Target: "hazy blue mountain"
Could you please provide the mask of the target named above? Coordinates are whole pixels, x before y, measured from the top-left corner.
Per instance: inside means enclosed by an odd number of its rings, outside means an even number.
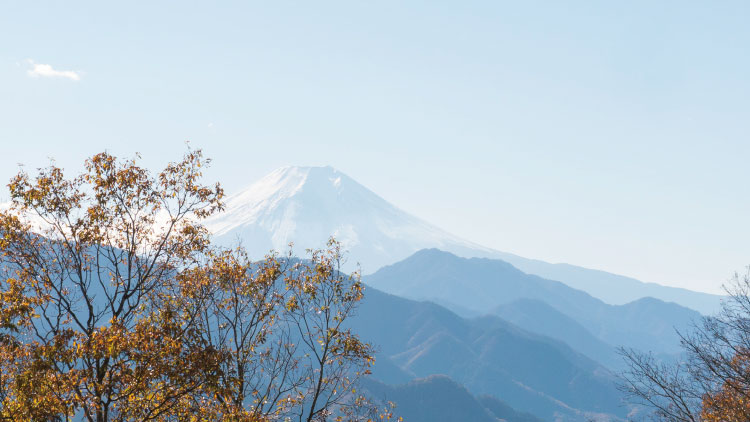
[[[646,283],[635,279],[598,270],[590,269],[562,263],[553,264],[538,260],[530,259],[503,252],[498,252],[493,256],[510,263],[525,273],[534,274],[549,279],[561,281],[569,286],[586,292],[610,304],[625,304],[644,297],[652,297],[668,302],[674,302],[705,314],[713,314],[719,310],[723,296],[694,291],[652,283]]]
[[[627,409],[622,406],[620,393],[615,389],[613,376],[607,369],[561,342],[525,331],[495,316],[465,319],[434,303],[412,301],[369,288],[352,326],[361,337],[379,346],[378,362],[389,361],[388,365],[394,363],[406,374],[416,377],[444,374],[464,385],[474,394],[488,394],[500,398],[514,408],[544,418],[558,417],[562,420],[584,420],[588,416],[600,413],[624,417]]]
[[[541,422],[540,419],[530,413],[517,411],[503,401],[493,396],[487,395],[482,395],[477,398],[480,404],[484,406],[488,410],[497,418],[509,422]]]
[[[575,320],[557,310],[543,301],[534,299],[519,299],[512,302],[498,306],[492,313],[526,330],[563,341],[574,349],[599,362],[610,368],[621,368],[624,363],[623,359],[616,352],[614,347],[600,340]]]
[[[623,305],[610,305],[582,291],[571,288],[562,283],[523,273],[508,263],[497,259],[475,258],[468,259],[435,249],[421,250],[403,261],[383,268],[365,279],[368,284],[387,292],[412,299],[448,302],[483,313],[496,312],[499,306],[509,304],[520,299],[532,299],[544,302],[555,310],[573,320],[602,342],[614,346],[624,345],[658,353],[671,354],[680,352],[679,338],[674,329],[686,329],[692,321],[700,317],[699,313],[673,303],[667,303],[651,298],[645,298]],[[572,328],[555,333],[549,330],[544,333],[566,342],[581,345],[581,333]],[[597,350],[600,346],[590,345],[589,352]],[[539,319],[533,324],[544,325],[544,319]],[[531,322],[525,322],[527,328],[532,328]]]
[[[294,242],[297,251],[323,246],[329,236],[336,236],[350,253],[348,271],[360,262],[364,274],[373,273],[381,267],[404,259],[421,249],[438,248],[465,257],[501,258],[528,273],[563,282],[612,304],[624,304],[643,297],[653,297],[687,306],[705,313],[716,310],[719,302],[718,296],[640,282],[634,279],[565,264],[551,264],[490,249],[450,234],[394,206],[343,173],[330,167],[283,167],[271,173],[242,191],[226,198],[226,211],[208,220],[206,224],[220,243],[231,244],[241,241],[253,256],[261,257],[271,249],[285,250],[290,242]]]
[[[371,369],[372,377],[387,384],[393,385],[406,383],[416,378],[415,374],[400,367],[388,356],[382,353],[379,353],[376,360],[376,364]]]
[[[487,395],[476,397],[469,392],[466,388],[444,375],[434,375],[424,378],[416,379],[400,385],[388,385],[372,379],[366,379],[362,386],[372,398],[381,402],[390,401],[398,404],[394,413],[409,422],[499,422],[500,420],[508,422],[543,422],[539,418],[529,413],[517,411],[505,402],[493,396]]]
[[[397,404],[395,414],[402,417],[409,422],[454,422],[458,421],[473,422],[498,422],[498,418],[482,404],[465,388],[446,376],[438,375],[412,381],[407,384],[394,386],[386,385],[373,380],[367,380],[362,384],[369,394],[376,399],[392,401]],[[516,422],[512,420],[506,420],[510,422]],[[520,420],[518,422],[527,422]]]

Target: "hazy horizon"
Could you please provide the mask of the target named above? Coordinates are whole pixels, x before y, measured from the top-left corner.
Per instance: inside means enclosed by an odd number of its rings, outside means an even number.
[[[523,3],[478,1],[456,3],[347,2],[202,5],[198,3],[109,5],[96,2],[30,4],[26,2],[0,5],[0,97],[1,183],[6,183],[22,162],[28,170],[48,164],[48,156],[71,172],[80,169],[84,158],[103,150],[128,157],[140,152],[146,164],[155,169],[185,152],[185,140],[215,160],[206,177],[220,182],[232,194],[282,165],[332,165],[398,207],[460,237],[494,249],[551,262],[563,262],[629,276],[644,281],[716,293],[723,282],[750,263],[750,198],[744,195],[750,126],[750,58],[744,53],[750,37],[746,22],[750,4],[686,2],[607,4],[541,2]],[[7,189],[1,189],[0,202],[8,199]]]

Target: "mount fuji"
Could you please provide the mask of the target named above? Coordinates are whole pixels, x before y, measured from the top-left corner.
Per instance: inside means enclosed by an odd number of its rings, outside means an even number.
[[[343,173],[331,167],[283,167],[274,171],[246,189],[227,198],[225,212],[206,221],[206,226],[214,235],[218,243],[229,245],[239,242],[255,256],[265,254],[271,250],[286,251],[290,242],[294,242],[294,251],[300,253],[309,248],[322,248],[329,237],[334,236],[348,253],[347,269],[353,269],[356,263],[361,264],[363,272],[368,273],[406,258],[422,248],[437,248],[463,256],[492,256],[492,250],[456,237],[394,206]]]
[[[309,248],[322,248],[329,236],[334,236],[348,252],[345,270],[352,270],[359,262],[365,275],[402,260],[423,249],[436,248],[459,256],[501,259],[527,273],[562,282],[611,304],[623,304],[645,297],[653,297],[670,302],[674,302],[704,313],[712,313],[718,309],[720,296],[644,282],[610,273],[564,264],[553,264],[491,249],[457,237],[396,207],[343,173],[331,167],[301,167],[289,166],[275,170],[247,188],[227,198],[225,211],[204,222],[219,244],[230,246],[240,243],[255,257],[260,257],[272,250],[286,251],[290,242],[294,242],[294,251],[298,254]]]

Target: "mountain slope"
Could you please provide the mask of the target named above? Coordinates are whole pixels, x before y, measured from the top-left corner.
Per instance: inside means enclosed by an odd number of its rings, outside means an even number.
[[[206,225],[219,243],[230,244],[238,240],[255,255],[263,255],[271,249],[285,250],[290,242],[294,242],[296,251],[322,247],[330,236],[335,236],[350,253],[350,270],[356,262],[361,263],[365,272],[371,272],[383,266],[399,260],[424,247],[437,247],[465,254],[472,254],[485,248],[457,238],[395,207],[344,174],[330,167],[284,167],[273,172],[243,191],[226,199],[226,211],[207,221]]]
[[[485,395],[478,397],[473,396],[467,389],[444,375],[434,375],[424,378],[416,379],[400,385],[387,385],[372,379],[363,380],[363,386],[370,396],[381,401],[391,401],[397,404],[394,413],[409,422],[454,422],[458,421],[477,422],[541,422],[540,419],[528,413],[517,411],[503,401],[493,396]]]
[[[367,283],[386,292],[413,299],[449,302],[484,313],[495,311],[498,306],[509,304],[520,299],[531,299],[544,302],[559,312],[575,321],[601,341],[614,346],[624,345],[658,353],[672,354],[680,352],[679,339],[673,328],[684,329],[694,320],[700,317],[699,313],[675,304],[647,298],[619,306],[609,305],[583,292],[569,287],[563,283],[524,273],[504,261],[482,258],[463,258],[437,249],[421,250],[405,260],[386,267],[364,279]],[[553,333],[556,338],[570,344],[572,339],[565,337],[566,331]]]
[[[465,319],[434,303],[409,301],[368,287],[365,297],[352,326],[361,337],[379,346],[377,362],[388,360],[415,377],[426,377],[436,374],[444,374],[464,385],[474,394],[488,394],[501,398],[515,409],[528,412],[547,420],[558,418],[562,420],[581,421],[594,414],[606,414],[624,417],[627,411],[622,405],[620,393],[614,386],[614,377],[602,366],[555,340],[527,332],[495,316],[487,316],[475,319]]]
[[[519,299],[512,302],[498,306],[492,313],[526,330],[563,341],[574,349],[599,362],[613,369],[621,368],[624,362],[621,356],[617,354],[613,346],[603,342],[597,338],[578,322],[557,310],[543,301],[532,299]]]
[[[713,312],[718,308],[719,296],[645,283],[608,273],[564,264],[551,264],[489,249],[452,235],[395,207],[349,177],[330,167],[285,167],[274,171],[246,189],[227,198],[225,212],[208,220],[206,225],[220,244],[232,245],[240,241],[255,256],[262,256],[272,249],[284,251],[290,242],[294,242],[297,253],[308,248],[322,247],[330,236],[335,236],[349,252],[349,265],[344,269],[351,270],[360,262],[364,274],[372,273],[383,266],[402,260],[421,249],[437,248],[465,257],[500,258],[528,273],[563,282],[612,304],[624,304],[640,298],[650,296],[684,305],[705,313]]]
[[[553,264],[538,260],[530,259],[508,253],[495,251],[491,257],[502,259],[524,272],[545,278],[560,281],[574,288],[585,291],[593,296],[611,304],[620,305],[628,303],[644,297],[652,297],[668,302],[674,302],[705,314],[713,314],[719,310],[722,296],[693,291],[685,289],[665,286],[654,283],[646,283],[632,278],[614,274],[599,270],[590,269],[567,264]]]
[[[529,413],[523,412],[519,412],[512,408],[501,400],[489,395],[483,395],[478,397],[479,402],[496,417],[504,421],[511,422],[541,422],[538,418]]]
[[[377,399],[382,399],[396,403],[395,414],[410,422],[452,422],[459,421],[482,422],[498,422],[497,418],[474,397],[469,391],[446,376],[435,375],[422,379],[418,379],[403,385],[389,386],[369,379],[363,382],[365,388],[371,396]]]

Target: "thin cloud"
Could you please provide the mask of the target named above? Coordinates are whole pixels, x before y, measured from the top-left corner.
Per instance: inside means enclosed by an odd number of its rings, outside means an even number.
[[[27,71],[28,76],[36,78],[40,77],[53,78],[66,78],[74,81],[78,81],[82,78],[78,72],[67,70],[66,71],[54,69],[51,65],[47,64],[34,63],[32,60],[28,60],[32,67],[32,68]]]

